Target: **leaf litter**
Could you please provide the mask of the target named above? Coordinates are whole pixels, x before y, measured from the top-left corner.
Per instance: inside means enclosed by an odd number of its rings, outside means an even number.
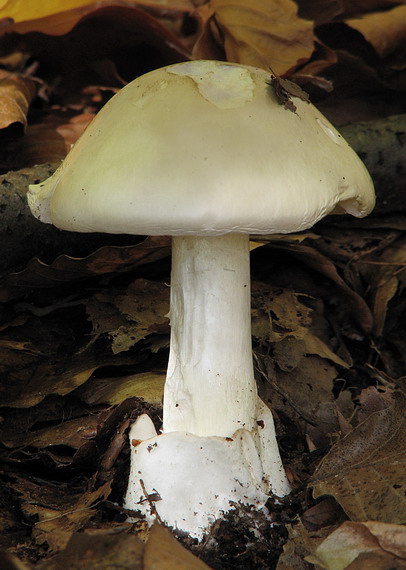
[[[404,435],[405,343],[404,213],[395,211],[360,221],[323,223],[299,236],[263,238],[252,247],[252,312],[255,367],[261,396],[273,406],[283,459],[295,492],[279,504],[272,504],[275,526],[261,529],[262,539],[251,537],[242,520],[250,513],[237,513],[228,530],[217,528],[210,540],[218,539],[217,551],[183,542],[213,568],[307,568],[314,564],[324,568],[404,567],[403,548],[405,447]],[[135,536],[147,536],[142,519],[134,530],[120,506],[128,470],[127,426],[142,412],[149,412],[159,430],[169,337],[168,312],[170,241],[165,238],[134,239],[133,244],[103,246],[86,255],[74,255],[76,246],[33,259],[2,273],[0,340],[1,368],[0,451],[2,471],[0,530],[1,562],[15,568],[75,566],[78,552],[88,567],[108,568],[112,559],[141,568],[204,568],[204,563],[182,548],[163,527],[154,527],[146,544]],[[402,3],[368,0],[361,2],[254,1],[249,7],[235,1],[178,2],[105,3],[101,6],[79,1],[59,11],[49,2],[22,17],[15,1],[0,9],[0,16],[7,18],[0,40],[0,61],[7,77],[14,81],[11,91],[16,111],[5,108],[3,133],[15,121],[21,125],[4,144],[2,165],[15,170],[39,162],[61,160],[100,107],[131,78],[154,67],[194,57],[229,59],[276,70],[283,104],[293,103],[298,83],[338,125],[346,120],[384,117],[404,108],[405,69]],[[39,94],[28,110],[33,85]]]

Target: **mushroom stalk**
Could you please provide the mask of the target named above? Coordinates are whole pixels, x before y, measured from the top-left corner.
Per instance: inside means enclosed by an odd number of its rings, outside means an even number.
[[[197,435],[230,437],[239,429],[253,430],[256,419],[257,391],[253,371],[251,336],[249,235],[243,234],[228,234],[214,237],[183,236],[173,237],[170,313],[171,337],[169,362],[164,397],[163,432],[185,431]]]

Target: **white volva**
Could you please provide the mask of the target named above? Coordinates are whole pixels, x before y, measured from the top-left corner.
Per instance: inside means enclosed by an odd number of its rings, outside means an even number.
[[[369,214],[374,205],[373,185],[364,165],[333,126],[310,103],[292,95],[295,113],[280,104],[270,83],[271,76],[263,70],[237,64],[212,61],[191,61],[159,69],[140,77],[121,90],[96,117],[53,176],[43,183],[29,187],[28,201],[34,216],[67,231],[173,235],[170,320],[171,326],[170,354],[165,388],[162,433],[157,434],[150,418],[141,415],[131,429],[131,467],[125,507],[143,512],[149,522],[157,518],[200,539],[209,531],[212,523],[240,503],[263,509],[270,492],[282,497],[290,490],[278,450],[272,413],[257,395],[251,352],[250,307],[249,234],[289,233],[307,229],[329,213],[346,213],[359,217]]]

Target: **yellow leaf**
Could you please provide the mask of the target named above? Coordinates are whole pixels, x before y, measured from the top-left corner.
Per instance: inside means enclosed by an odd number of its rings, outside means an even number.
[[[11,18],[16,24],[23,22],[40,19],[77,9],[91,7],[91,9],[83,10],[83,13],[92,11],[105,5],[110,5],[115,4],[120,5],[127,4],[132,7],[135,4],[139,7],[146,6],[154,6],[161,9],[172,10],[182,10],[187,11],[195,8],[190,0],[176,0],[176,2],[169,0],[145,0],[136,3],[131,0],[121,0],[120,2],[87,0],[41,0],[41,2],[27,2],[27,0],[0,0],[0,18]]]

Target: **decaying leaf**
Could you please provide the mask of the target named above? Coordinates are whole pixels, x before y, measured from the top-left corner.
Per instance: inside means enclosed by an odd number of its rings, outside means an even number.
[[[152,528],[146,546],[144,554],[144,570],[209,570],[209,567],[181,546],[167,529],[160,525],[156,524]]]
[[[40,4],[22,5],[19,0],[8,0],[0,9],[0,18],[7,18],[14,22],[14,27],[19,33],[36,30],[47,33],[62,34],[70,30],[76,23],[80,17],[104,5],[110,5],[114,4],[134,6],[134,2],[130,0],[121,0],[117,2],[109,0],[104,0],[97,2],[93,0],[44,0]],[[186,12],[192,10],[194,6],[191,0],[178,0],[174,1],[168,0],[139,0],[137,5],[157,11],[169,12]]]
[[[406,36],[406,5],[392,7],[389,9],[378,11],[372,11],[354,19],[347,19],[346,24],[359,31],[381,57],[385,57],[397,51],[403,49]]]
[[[284,106],[288,110],[295,113],[296,111],[296,106],[292,100],[292,96],[296,97],[304,101],[309,102],[309,97],[307,93],[300,88],[300,86],[293,82],[275,75],[272,75],[271,79],[269,83],[274,89],[275,93],[278,103]]]
[[[227,60],[268,69],[270,65],[280,75],[297,66],[299,62],[303,62],[310,58],[313,51],[313,29],[312,22],[297,17],[297,5],[291,0],[275,0],[271,2],[264,0],[252,0],[249,4],[243,0],[211,0],[208,6],[209,12],[204,5],[201,11],[201,17],[204,22],[199,39],[195,45],[193,54],[196,59],[212,58],[213,52],[224,50]]]
[[[39,123],[35,124],[29,125],[27,129],[23,148],[20,150],[24,158],[24,162],[28,165],[42,164],[48,162],[56,162],[62,160],[93,118],[94,113],[82,113],[74,115],[66,113],[58,113],[54,112]],[[18,168],[17,160],[21,161],[21,157],[17,155],[15,164]]]
[[[138,279],[129,286],[125,295],[96,294],[86,302],[87,311],[93,324],[94,335],[107,334],[113,340],[111,345],[113,354],[125,351],[152,333],[169,333],[167,313],[169,312],[169,288],[162,283]]]
[[[90,569],[107,570],[114,568],[125,568],[138,570],[209,570],[209,567],[190,552],[186,550],[166,528],[155,524],[150,532],[146,543],[136,536],[130,533],[130,526],[127,522],[104,529],[87,530],[82,533],[76,532],[72,534],[65,548],[51,559],[38,564],[36,567],[42,570],[81,570],[85,567]]]
[[[389,302],[395,295],[400,287],[405,287],[406,283],[406,239],[402,236],[374,255],[370,255],[363,259],[362,271],[368,280],[370,285],[374,318],[374,332],[377,337],[381,336],[384,330]]]
[[[0,70],[0,129],[6,128],[15,123],[19,123],[25,129],[27,122],[27,111],[36,91],[34,82],[29,78],[10,73],[4,70]]]
[[[361,570],[368,568],[379,570],[401,570],[406,568],[406,530],[404,526],[371,521],[365,522],[354,522],[346,521],[336,530],[329,535],[316,549],[313,555],[306,557],[307,561],[326,570]]]
[[[293,524],[288,524],[287,529],[289,538],[284,547],[275,570],[309,570],[309,566],[305,561],[305,556],[316,549],[325,537],[326,531],[314,531],[310,532],[300,520],[296,520]]]
[[[406,430],[405,397],[399,392],[390,406],[383,410],[373,413],[350,433],[335,444],[316,470],[313,480],[314,496],[332,495],[342,507],[348,516],[354,521],[373,520],[391,523],[403,523],[406,516],[405,479],[406,465]]]
[[[21,507],[27,517],[36,517],[37,522],[33,526],[33,537],[39,545],[46,541],[52,550],[58,550],[66,546],[72,532],[81,528],[92,518],[95,512],[94,507],[97,501],[106,499],[111,490],[111,482],[106,483],[96,490],[89,491],[85,493],[76,493],[71,490],[57,493],[52,487],[43,488],[40,484],[24,479],[18,479],[13,485],[14,490],[20,495]]]
[[[288,289],[280,290],[257,282],[252,285],[253,293],[253,335],[265,342],[269,341],[275,343],[275,350],[277,350],[277,344],[285,341],[284,347],[281,351],[281,360],[287,350],[286,339],[300,341],[296,344],[301,346],[298,355],[299,360],[295,361],[292,353],[285,359],[291,363],[287,369],[291,370],[297,366],[300,359],[304,354],[316,354],[322,358],[326,358],[347,369],[348,364],[341,358],[324,342],[312,332],[312,309],[299,299],[300,295]],[[282,369],[287,370],[283,363],[276,356],[276,361]]]
[[[81,399],[91,405],[106,403],[116,405],[128,398],[135,397],[140,398],[151,404],[161,405],[165,380],[165,374],[161,374],[150,372],[145,372],[117,378],[93,378],[86,382],[79,392]]]
[[[31,446],[38,448],[45,448],[55,446],[66,446],[77,449],[96,434],[97,428],[98,418],[96,414],[92,416],[82,417],[73,419],[54,425],[28,433],[25,431],[18,433],[15,432],[7,438],[2,437],[1,440],[4,445],[8,447]]]
[[[47,264],[36,258],[32,259],[25,269],[21,272],[9,274],[3,281],[3,287],[53,287],[62,283],[68,283],[94,275],[100,275],[117,271],[131,270],[140,265],[153,262],[168,256],[170,252],[170,237],[152,236],[133,246],[106,246],[101,248],[84,258],[76,258],[66,255],[60,255],[52,264]],[[138,240],[134,236],[134,241]]]
[[[312,246],[306,244],[298,243],[279,242],[270,240],[268,247],[283,249],[299,259],[313,269],[321,273],[333,282],[343,295],[344,303],[350,307],[351,313],[364,331],[371,331],[373,324],[371,310],[368,305],[363,296],[359,294],[349,286],[339,273],[336,266],[332,260]]]

